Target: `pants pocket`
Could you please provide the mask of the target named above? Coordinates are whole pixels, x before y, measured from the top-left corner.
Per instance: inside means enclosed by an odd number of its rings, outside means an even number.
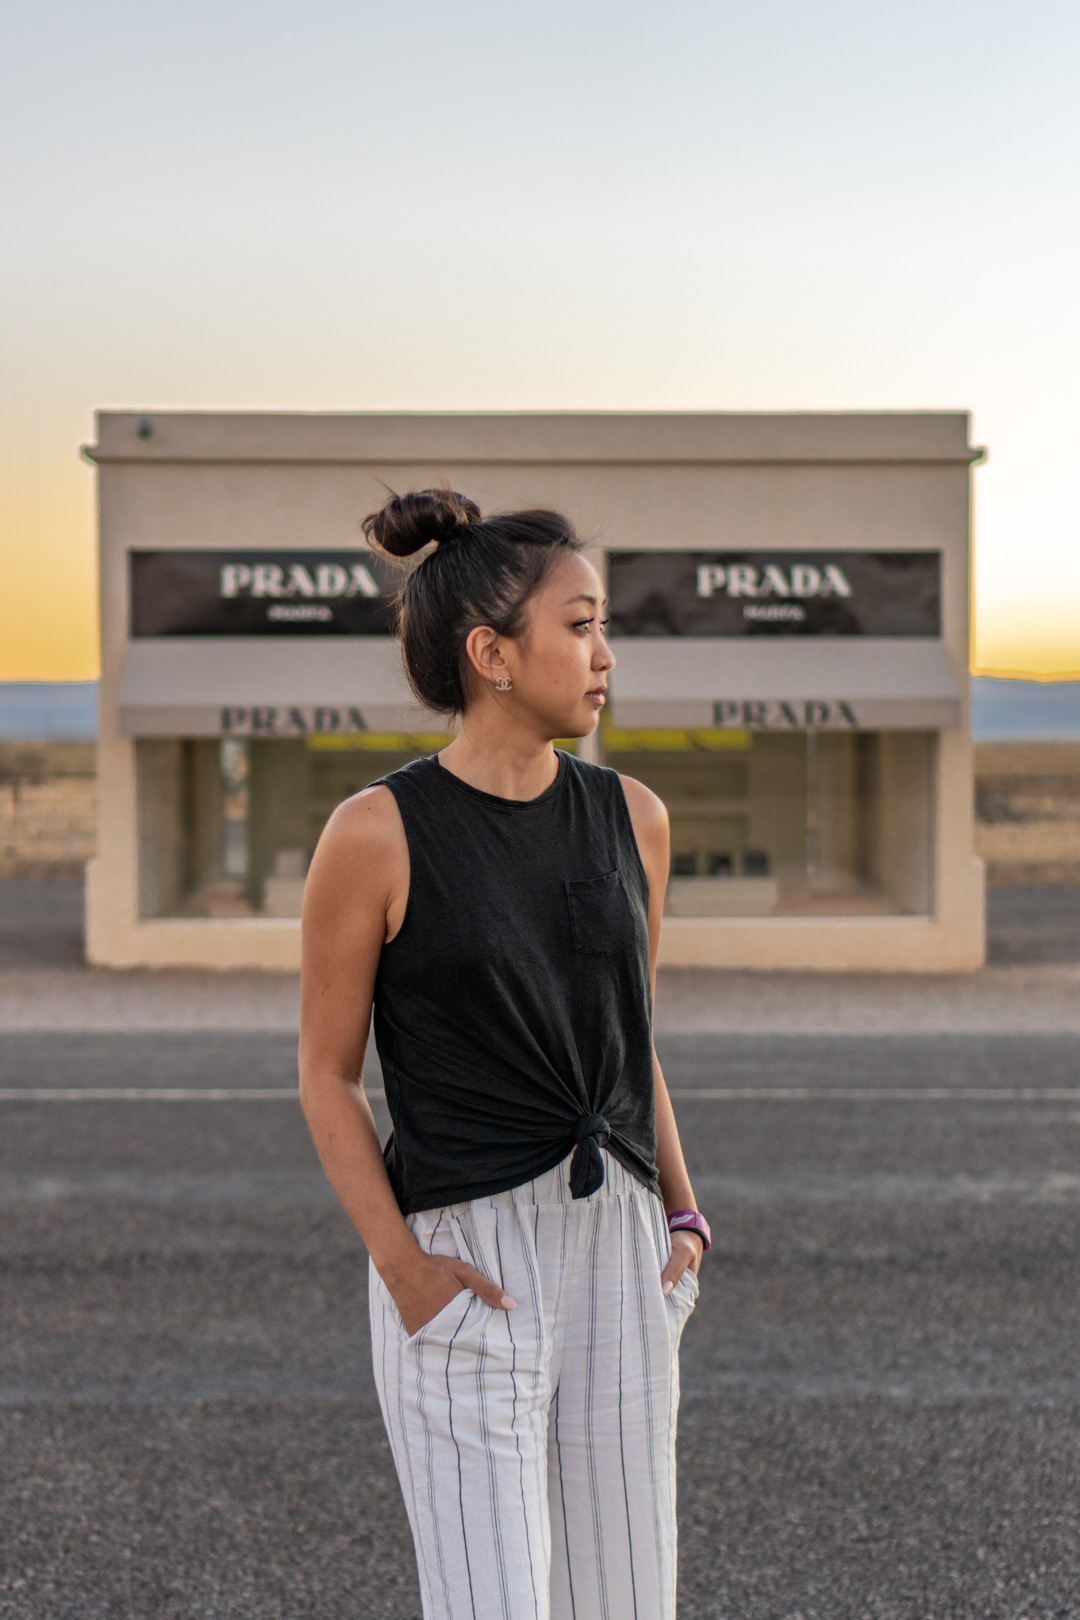
[[[406,1336],[400,1315],[394,1306],[394,1311],[406,1348],[428,1343],[447,1343],[451,1337],[459,1336],[463,1326],[466,1333],[489,1315],[492,1308],[469,1288],[462,1288],[412,1335]],[[425,1253],[446,1258],[462,1260],[471,1265],[477,1265],[461,1221],[457,1216],[444,1209],[421,1212],[408,1217],[407,1222],[420,1248]]]
[[[406,1345],[411,1346],[432,1340],[445,1342],[463,1323],[471,1308],[471,1301],[482,1309],[491,1309],[470,1289],[466,1288],[459,1291],[431,1318],[405,1340]]]
[[[669,1314],[669,1325],[671,1329],[674,1345],[678,1345],[687,1321],[695,1308],[700,1290],[699,1280],[692,1268],[688,1267],[681,1275],[665,1301]]]

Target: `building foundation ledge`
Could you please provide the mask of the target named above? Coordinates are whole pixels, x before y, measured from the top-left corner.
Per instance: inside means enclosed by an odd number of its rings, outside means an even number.
[[[665,919],[657,964],[663,969],[706,968],[739,970],[850,973],[920,973],[931,974],[975,972],[984,966],[985,948],[982,929],[949,927],[929,916],[901,916],[886,918],[794,918]]]
[[[300,965],[300,924],[298,919],[234,918],[226,921],[205,919],[172,919],[148,920],[123,929],[109,930],[103,937],[91,940],[87,958],[92,966],[119,968],[198,968],[224,970],[253,969],[296,974]]]

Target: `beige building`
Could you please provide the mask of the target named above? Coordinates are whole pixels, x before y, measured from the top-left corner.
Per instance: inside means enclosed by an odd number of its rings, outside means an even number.
[[[615,668],[602,732],[582,749],[656,788],[671,812],[672,856],[661,961],[674,966],[942,971],[978,968],[984,953],[983,869],[972,847],[972,759],[968,694],[970,467],[976,459],[965,413],[762,415],[267,415],[106,412],[89,455],[100,467],[102,639],[98,854],[88,870],[88,953],[94,963],[296,968],[303,877],[320,829],[336,802],[445,737],[446,720],[416,708],[390,627],[395,571],[363,547],[358,520],[394,490],[450,483],[490,510],[552,505],[571,516],[607,578]]]

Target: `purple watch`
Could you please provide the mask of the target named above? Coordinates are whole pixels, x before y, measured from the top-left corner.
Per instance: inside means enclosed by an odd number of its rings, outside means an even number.
[[[681,1230],[693,1232],[701,1238],[704,1246],[703,1252],[707,1252],[711,1246],[711,1231],[708,1223],[700,1212],[691,1210],[678,1210],[667,1215],[667,1224],[669,1233]]]

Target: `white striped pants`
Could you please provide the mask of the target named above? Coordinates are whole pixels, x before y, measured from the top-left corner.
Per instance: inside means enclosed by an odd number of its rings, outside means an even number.
[[[407,1222],[425,1251],[461,1257],[498,1282],[518,1303],[511,1313],[491,1308],[466,1290],[410,1338],[388,1291],[371,1267],[370,1292],[374,1371],[383,1413],[414,1537],[425,1620],[674,1620],[676,1571],[675,1460],[679,1338],[697,1297],[697,1278],[688,1270],[666,1299],[659,1279],[671,1249],[660,1200],[604,1151],[606,1182],[591,1198],[572,1201],[568,1185],[569,1162],[512,1191],[410,1216]]]

